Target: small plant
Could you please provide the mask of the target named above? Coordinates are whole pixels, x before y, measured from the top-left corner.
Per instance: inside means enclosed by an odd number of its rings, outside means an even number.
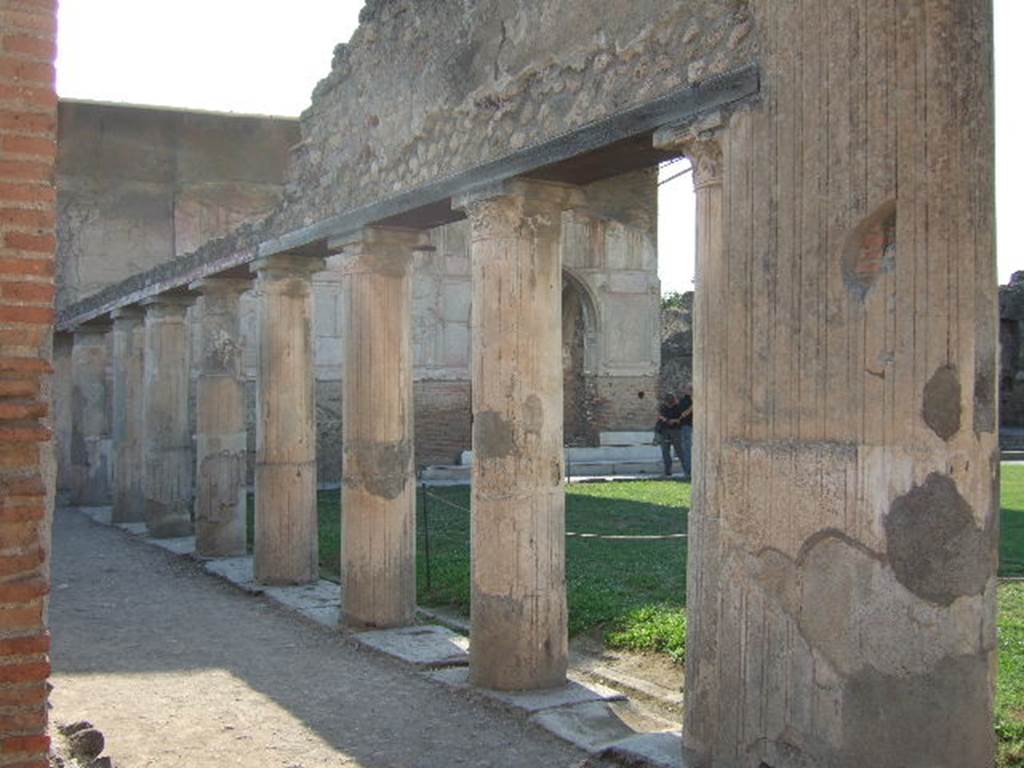
[[[685,663],[686,647],[686,632],[687,624],[685,611],[681,608],[664,605],[644,605],[630,612],[619,623],[617,628],[607,633],[605,639],[610,647],[636,651],[659,652],[668,654],[674,662],[681,665]]]

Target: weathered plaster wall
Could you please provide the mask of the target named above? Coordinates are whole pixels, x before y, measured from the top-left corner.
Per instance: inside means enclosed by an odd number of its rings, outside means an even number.
[[[280,200],[289,150],[300,138],[295,119],[196,112],[168,109],[62,100],[59,105],[57,175],[58,219],[58,306],[63,306],[133,274],[191,252],[210,239],[225,235],[242,224],[266,216]]]
[[[695,347],[698,412],[694,509],[690,517],[686,739],[690,745],[715,754],[714,766],[980,766],[993,764],[992,702],[996,652],[996,591],[998,468],[996,449],[996,296],[993,213],[993,132],[991,5],[987,0],[923,0],[919,2],[758,0],[752,3],[761,50],[762,106],[730,116],[723,136],[721,189],[703,188],[705,224],[720,210],[721,247],[699,257]],[[707,152],[697,179],[710,177],[715,158]]]
[[[600,0],[438,0],[379,0],[367,3],[351,41],[336,48],[332,71],[314,90],[312,106],[302,115],[302,141],[289,177],[285,208],[274,227],[280,233],[482,163],[700,80],[749,63],[755,52],[745,0],[643,0],[613,4]]]

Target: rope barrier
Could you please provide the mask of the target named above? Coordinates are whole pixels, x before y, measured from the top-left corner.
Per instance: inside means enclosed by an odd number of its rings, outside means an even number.
[[[687,538],[687,533],[658,534],[603,534],[568,531],[564,534],[568,537],[587,539],[616,540],[630,541],[683,539]],[[423,495],[461,512],[470,513],[470,509],[454,503],[443,497],[424,490]]]

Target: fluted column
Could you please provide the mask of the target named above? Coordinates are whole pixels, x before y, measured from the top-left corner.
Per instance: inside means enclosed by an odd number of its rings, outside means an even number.
[[[159,538],[169,538],[189,535],[192,531],[191,506],[193,491],[193,471],[188,411],[189,380],[187,311],[193,300],[193,296],[163,295],[142,302],[146,310],[145,330],[143,409],[143,488],[145,521],[150,535]]]
[[[370,228],[331,263],[343,272],[345,297],[343,404],[343,436],[344,450],[341,529],[342,621],[351,626],[398,627],[413,623],[416,605],[415,520],[416,489],[414,467],[411,317],[411,268],[414,249],[426,242],[423,233],[410,230]]]
[[[140,307],[132,306],[119,309],[112,313],[114,319],[113,344],[112,428],[114,457],[113,468],[114,497],[112,518],[113,522],[140,522],[145,520],[143,489],[143,395],[144,379],[145,313]]]
[[[471,677],[475,685],[499,689],[537,689],[564,684],[567,661],[567,623],[565,578],[562,361],[561,356],[561,212],[571,193],[567,186],[515,180],[485,193],[467,196],[456,202],[470,216],[473,293],[472,344],[473,427]]]
[[[314,582],[318,577],[316,448],[312,273],[323,269],[323,260],[283,253],[256,261],[251,268],[257,273],[258,317],[258,356],[255,491],[254,571],[257,581],[267,584],[292,584]]]
[[[706,731],[716,726],[708,720],[708,713],[717,711],[719,691],[717,683],[718,611],[713,605],[718,599],[720,560],[720,500],[713,497],[718,485],[713,478],[717,466],[706,458],[721,450],[721,416],[722,365],[726,352],[725,344],[708,345],[708,336],[727,326],[722,303],[708,302],[709,288],[719,289],[726,274],[723,269],[722,190],[722,130],[720,118],[712,114],[701,123],[677,129],[664,129],[655,135],[655,143],[662,148],[682,151],[691,160],[696,201],[696,231],[695,288],[693,314],[693,400],[696,405],[692,447],[692,500],[688,518],[687,597],[687,697],[701,706],[687,707],[685,717],[688,746],[704,754],[708,752]]]
[[[72,481],[72,503],[79,506],[107,506],[112,502],[110,477],[111,466],[110,394],[107,381],[107,368],[110,357],[109,323],[99,322],[75,328],[72,351],[72,418],[71,441]]]
[[[196,552],[207,557],[240,556],[246,554],[246,475],[247,441],[245,388],[242,376],[242,342],[239,319],[239,297],[252,286],[250,279],[208,278],[189,286],[201,294],[199,305],[200,358],[196,392]]]

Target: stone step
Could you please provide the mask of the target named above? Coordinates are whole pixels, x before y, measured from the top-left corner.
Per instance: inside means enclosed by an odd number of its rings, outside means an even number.
[[[1000,448],[1003,452],[1024,450],[1024,429],[1018,428],[1002,428],[999,433],[999,444]]]
[[[565,458],[567,463],[577,464],[595,462],[613,463],[654,462],[661,460],[661,447],[651,444],[649,440],[648,444],[640,445],[592,447],[571,447],[566,449]],[[460,466],[470,466],[473,462],[473,451],[463,451],[460,455]]]
[[[566,465],[566,471],[572,478],[612,476],[616,477],[661,476],[663,469],[660,457],[652,461],[593,461],[571,462]],[[425,468],[420,477],[421,481],[433,485],[465,485],[471,482],[471,465],[436,465]]]
[[[652,423],[652,428],[647,430],[639,431],[613,431],[601,432],[599,436],[599,441],[601,446],[619,446],[650,445],[653,438],[653,420]]]

